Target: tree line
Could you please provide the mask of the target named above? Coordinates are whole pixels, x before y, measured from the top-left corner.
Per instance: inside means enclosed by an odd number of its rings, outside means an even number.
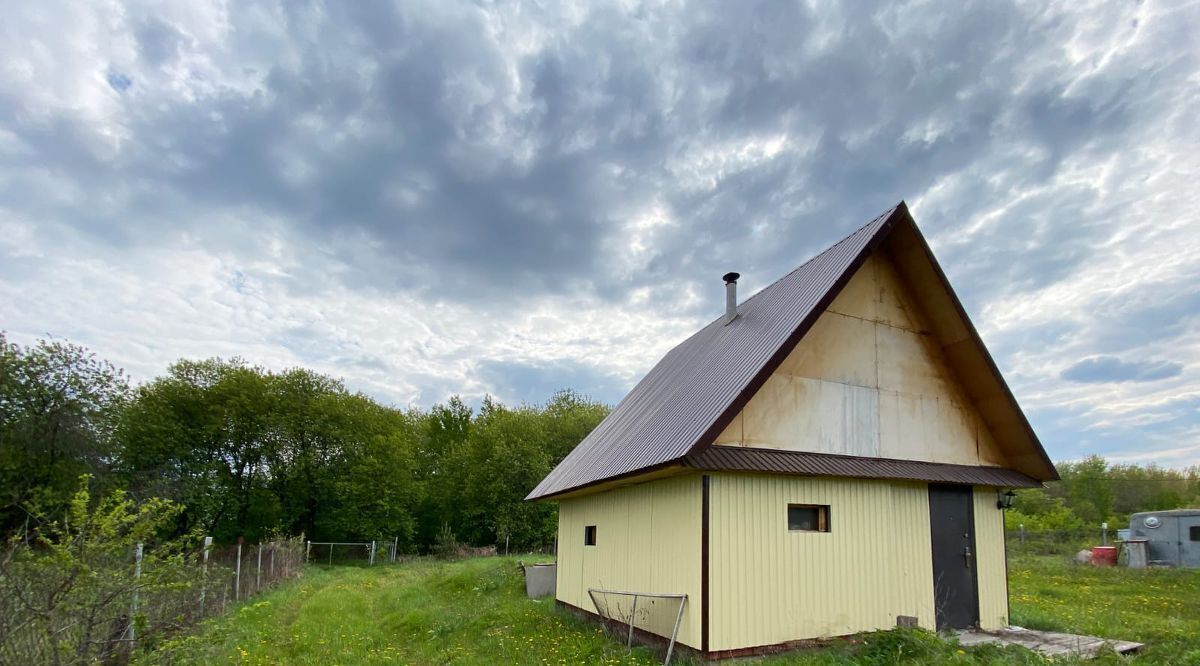
[[[456,396],[427,410],[390,407],[346,388],[340,380],[302,368],[273,372],[237,359],[180,360],[149,382],[134,387],[120,369],[75,344],[45,340],[23,347],[0,336],[0,531],[9,535],[30,528],[28,521],[65,512],[83,474],[89,475],[95,495],[121,490],[134,499],[165,498],[182,506],[170,530],[176,535],[200,532],[226,543],[302,533],[315,540],[342,541],[398,538],[404,551],[421,553],[447,534],[472,545],[509,544],[515,549],[544,547],[553,543],[557,518],[554,504],[523,502],[525,494],[607,414],[609,407],[568,390],[557,392],[543,405],[506,406],[488,397],[474,410]]]
[[[29,520],[64,514],[86,474],[96,496],[119,491],[134,499],[167,498],[180,506],[170,530],[176,536],[202,532],[222,543],[303,534],[317,541],[343,541],[397,538],[406,552],[425,552],[448,535],[474,546],[509,543],[515,550],[552,545],[558,519],[554,503],[522,501],[530,489],[604,418],[610,408],[570,390],[558,391],[543,405],[506,406],[488,397],[477,410],[456,397],[427,409],[390,407],[346,388],[340,380],[302,368],[274,372],[236,359],[180,360],[149,382],[134,387],[121,370],[76,344],[44,340],[22,347],[0,334],[0,532],[7,535],[30,530]],[[1063,478],[1043,489],[1021,491],[1006,520],[1033,530],[1077,530],[1108,522],[1115,527],[1127,524],[1130,513],[1200,505],[1200,466],[1182,470],[1139,465],[1113,465],[1097,457],[1057,465]]]
[[[1048,483],[1045,489],[1029,489],[1020,491],[1015,498],[1013,508],[1005,513],[1006,527],[1013,529],[1022,524],[1029,531],[1078,532],[1097,529],[1102,523],[1108,523],[1110,529],[1128,528],[1131,514],[1146,511],[1156,511],[1183,508],[1200,508],[1200,465],[1177,469],[1129,464],[1112,464],[1099,456],[1091,456],[1082,460],[1056,463],[1061,481]]]

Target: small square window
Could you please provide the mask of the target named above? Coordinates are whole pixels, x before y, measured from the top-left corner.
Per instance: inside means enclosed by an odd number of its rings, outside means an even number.
[[[587,546],[596,546],[596,539],[597,529],[595,525],[585,526],[584,543]]]
[[[807,505],[789,504],[787,514],[789,531],[830,532],[829,505]]]
[[[1200,541],[1200,525],[1195,526],[1190,526],[1189,531],[1190,541]]]

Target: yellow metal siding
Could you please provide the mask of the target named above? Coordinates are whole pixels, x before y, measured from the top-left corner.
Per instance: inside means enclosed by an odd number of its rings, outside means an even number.
[[[989,630],[1002,628],[1008,624],[1008,603],[1006,563],[1003,524],[1003,512],[996,508],[997,497],[995,488],[976,487],[974,494],[974,516],[975,520],[977,580],[979,595],[980,627]]]
[[[722,473],[712,475],[710,506],[710,650],[727,650],[894,627],[898,615],[916,616],[921,626],[932,629],[935,623],[927,485],[914,483],[832,478],[814,478]],[[785,512],[789,503],[830,505],[830,533],[788,532]]]
[[[597,613],[588,592],[588,588],[664,593],[683,593],[688,595],[678,637],[679,642],[694,648],[700,647],[701,538],[702,482],[699,474],[657,480],[561,501],[559,511],[557,600]],[[639,620],[635,626],[662,635],[670,635],[678,602],[649,602],[639,601]],[[584,527],[597,525],[596,546],[584,546]]]

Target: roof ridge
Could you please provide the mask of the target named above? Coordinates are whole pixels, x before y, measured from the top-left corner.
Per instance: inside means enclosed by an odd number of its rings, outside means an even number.
[[[747,304],[776,285],[804,269],[810,264],[827,254],[834,251],[841,246],[869,227],[887,219],[906,203],[902,200],[880,215],[841,238],[823,250],[811,256],[801,264],[760,289],[737,305]],[[720,315],[706,324],[676,345],[672,350],[703,331],[714,324],[723,320],[724,315]]]
[[[844,236],[834,243],[811,257],[795,268],[754,293],[743,302],[749,302],[768,289],[790,277],[821,257],[833,251],[869,227],[889,218],[901,206],[906,204],[902,201],[870,221]]]
[[[869,227],[887,219],[901,207],[907,204],[902,200],[891,208],[876,217],[843,237],[823,250],[813,255],[798,266],[760,289],[735,306],[739,307],[749,303],[776,285],[804,269],[811,264],[827,254],[831,253]],[[713,325],[723,321],[725,315],[721,315],[701,327],[672,347],[666,352],[669,354],[706,330]],[[628,397],[628,393],[621,401]]]

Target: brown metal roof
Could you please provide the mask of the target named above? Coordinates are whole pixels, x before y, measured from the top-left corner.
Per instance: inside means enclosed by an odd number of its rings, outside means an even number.
[[[970,331],[971,347],[977,351],[1000,390],[1003,409],[1016,411],[1016,421],[1022,426],[1034,456],[1030,469],[1044,479],[1057,478],[1057,474],[977,335],[912,221],[906,205],[902,202],[737,306],[737,317],[727,325],[720,317],[669,351],[600,424],[531,491],[526,499],[548,498],[601,482],[646,472],[679,462],[685,455],[701,453],[765,383],[871,253],[884,242],[899,224],[918,239],[922,251]]]
[[[869,253],[868,243],[888,224],[903,204],[879,217],[737,306],[738,317],[725,326],[720,317],[670,351],[590,434],[529,494],[528,500],[561,493],[586,485],[666,463],[686,455],[713,428],[713,424],[743,393],[769,361],[789,342],[803,322],[806,330],[832,298],[830,293],[839,281],[844,282]]]
[[[684,458],[683,465],[697,469],[717,471],[752,471],[805,476],[829,476],[880,479],[896,479],[1016,488],[1042,487],[1042,483],[1018,471],[1000,467],[974,466],[879,458],[715,445]]]

